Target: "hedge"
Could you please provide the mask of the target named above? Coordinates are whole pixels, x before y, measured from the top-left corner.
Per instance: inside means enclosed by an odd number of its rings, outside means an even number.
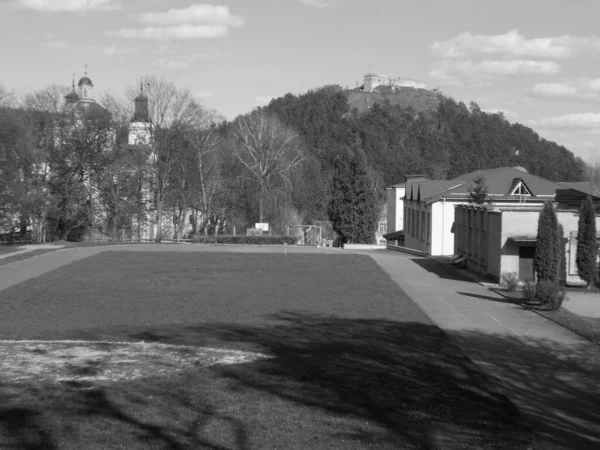
[[[193,243],[210,244],[234,244],[257,245],[282,245],[284,244],[293,245],[300,239],[296,236],[270,235],[223,235],[214,236],[196,235],[191,238]]]

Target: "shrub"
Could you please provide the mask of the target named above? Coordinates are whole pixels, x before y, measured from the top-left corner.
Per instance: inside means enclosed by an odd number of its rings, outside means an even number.
[[[579,277],[588,283],[588,288],[597,281],[598,269],[596,261],[598,253],[598,248],[596,238],[596,212],[591,197],[588,195],[581,205],[579,213],[580,213],[578,227],[576,258],[576,265]]]
[[[192,237],[192,242],[204,244],[233,244],[256,245],[284,245],[282,244],[294,245],[298,241],[298,237],[292,236],[285,236],[281,235],[276,236],[264,235],[222,235],[214,236],[196,235]]]
[[[538,281],[558,282],[561,252],[559,236],[559,228],[556,213],[551,201],[547,201],[542,211],[539,216],[535,257],[535,268]]]
[[[567,298],[565,291],[560,289],[558,283],[547,281],[540,281],[536,287],[536,292],[535,296],[538,301],[549,309],[552,310],[558,310]]]
[[[522,290],[524,299],[529,303],[533,303],[536,299],[536,286],[535,282],[531,281],[526,281],[524,285]]]
[[[515,291],[518,285],[518,278],[514,272],[503,272],[501,278],[501,283],[506,286],[506,290],[510,292],[511,292]]]

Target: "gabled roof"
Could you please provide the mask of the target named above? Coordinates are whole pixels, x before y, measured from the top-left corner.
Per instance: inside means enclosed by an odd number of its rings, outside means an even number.
[[[541,201],[546,197],[553,197],[558,189],[565,189],[564,183],[560,184],[528,173],[521,168],[503,167],[504,168],[491,169],[476,171],[459,176],[449,181],[407,181],[406,198],[421,201],[434,202],[443,198],[461,200],[468,200],[468,190],[476,178],[483,177],[490,196],[494,201],[505,200],[513,200],[517,197],[509,195],[519,183],[522,181],[534,198],[539,196]]]

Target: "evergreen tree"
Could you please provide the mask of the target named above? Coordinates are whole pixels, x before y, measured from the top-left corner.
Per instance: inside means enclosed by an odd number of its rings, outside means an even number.
[[[537,240],[537,245],[535,259],[535,268],[538,282],[548,281],[557,283],[559,274],[560,264],[559,227],[558,220],[551,201],[547,201],[539,217],[538,223]]]
[[[595,209],[590,195],[582,202],[579,213],[577,248],[576,259],[576,264],[579,276],[588,283],[588,287],[597,280],[598,272],[597,262],[598,248],[596,238],[596,218]]]
[[[361,151],[353,152],[349,149],[345,149],[334,158],[333,167],[333,175],[331,185],[331,197],[328,207],[328,215],[334,230],[341,237],[341,244],[348,243],[373,243],[379,214],[376,194],[367,172],[366,160]]]
[[[488,192],[488,188],[485,182],[485,180],[481,175],[473,179],[473,184],[468,186],[469,202],[481,205],[489,202]]]

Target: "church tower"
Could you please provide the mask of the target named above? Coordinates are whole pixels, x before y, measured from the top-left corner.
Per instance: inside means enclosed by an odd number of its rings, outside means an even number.
[[[140,94],[134,99],[135,109],[129,130],[129,145],[138,145],[149,144],[151,139],[152,124],[150,118],[148,106],[148,99],[143,90],[143,84],[140,82]]]
[[[87,63],[85,66],[85,76],[80,79],[78,83],[79,93],[79,97],[83,100],[94,100],[93,89],[94,91],[94,86],[91,80],[87,75]]]
[[[67,105],[75,103],[80,100],[80,96],[76,93],[75,88],[75,76],[73,73],[72,85],[72,89],[70,93],[65,96],[66,103]]]

